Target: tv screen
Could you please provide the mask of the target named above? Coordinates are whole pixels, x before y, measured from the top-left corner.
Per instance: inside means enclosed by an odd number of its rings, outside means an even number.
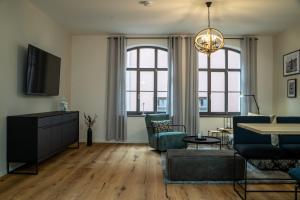
[[[25,95],[36,95],[53,96],[57,96],[59,93],[60,71],[61,60],[60,58],[38,48],[32,45],[28,45],[27,65],[27,69],[25,71]]]

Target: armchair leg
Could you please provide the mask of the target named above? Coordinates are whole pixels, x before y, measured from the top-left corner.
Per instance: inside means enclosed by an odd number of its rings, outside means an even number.
[[[235,167],[236,161],[236,152],[234,152],[233,163],[233,186],[234,192],[236,190],[235,186],[236,182],[236,172],[235,168],[237,167]]]
[[[299,186],[300,185],[296,184],[295,189],[295,200],[297,200],[297,195]]]
[[[244,199],[246,200],[247,198],[247,177],[248,179],[247,172],[247,162],[248,162],[246,158],[245,160],[245,164],[244,175],[245,179],[244,177],[245,181],[244,195]]]

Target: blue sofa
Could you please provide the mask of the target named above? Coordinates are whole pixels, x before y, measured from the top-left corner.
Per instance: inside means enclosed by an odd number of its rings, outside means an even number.
[[[285,155],[284,157],[287,158],[296,159],[300,159],[300,135],[279,135],[278,140],[279,138],[279,145],[280,149],[282,149]],[[300,117],[298,116],[278,116],[276,119],[277,123],[291,124],[296,123],[300,124]]]

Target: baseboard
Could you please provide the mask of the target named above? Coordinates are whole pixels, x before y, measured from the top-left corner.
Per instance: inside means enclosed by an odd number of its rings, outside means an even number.
[[[93,141],[93,143],[110,143],[114,144],[112,143],[117,144],[148,144],[148,142],[142,141],[123,141],[125,142],[119,141],[110,141],[100,140],[96,140],[98,141]],[[85,140],[81,140],[80,143],[86,143],[86,142]]]

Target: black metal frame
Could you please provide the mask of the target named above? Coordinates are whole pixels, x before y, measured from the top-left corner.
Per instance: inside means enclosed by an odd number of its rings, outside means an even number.
[[[33,175],[37,175],[39,171],[39,161],[37,160],[33,163],[26,163],[12,170],[10,170],[10,165],[11,163],[15,163],[16,162],[11,162],[7,161],[7,174],[22,174]],[[19,170],[23,167],[29,164],[32,164],[34,166],[34,170],[32,171],[27,171]],[[77,142],[68,146],[67,148],[70,149],[79,149],[80,144],[79,139]],[[75,146],[71,146],[71,145],[75,145],[73,144],[78,144]]]
[[[247,165],[249,158],[246,158],[244,157],[235,150],[234,149],[234,154],[233,177],[234,175],[233,182],[233,186],[234,190],[239,196],[242,200],[246,200],[247,198],[247,192],[268,192],[289,193],[295,193],[296,197],[297,195],[297,190],[296,188],[296,192],[293,190],[251,190],[247,189],[248,181],[254,180],[259,181],[259,180],[263,181],[272,180],[285,181],[283,180],[289,181],[293,181],[293,179],[289,178],[290,179],[276,178],[253,178],[249,178],[247,175]],[[244,176],[243,183],[245,184],[239,183],[242,181],[236,179],[236,156],[237,154],[244,159],[245,163]],[[238,186],[242,189],[244,194],[242,195],[239,191],[236,186]],[[265,159],[259,158],[253,158],[251,159],[260,160],[264,160],[269,158],[263,158]],[[295,184],[295,182],[291,182],[293,183],[273,183],[276,184]],[[275,160],[284,160],[284,158],[279,158]],[[250,183],[253,184],[261,184],[259,183]],[[270,184],[274,184],[272,183],[267,183]]]
[[[295,200],[299,199],[297,198],[298,194],[298,189],[300,189],[300,186],[298,182],[295,186]]]
[[[137,93],[136,98],[136,111],[126,111],[129,116],[133,115],[137,115],[155,113],[166,113],[164,112],[157,112],[157,93],[160,92],[167,92],[168,94],[168,91],[158,91],[157,88],[157,72],[162,71],[168,71],[168,68],[158,68],[157,64],[158,56],[158,50],[160,50],[168,52],[168,50],[164,48],[155,46],[139,46],[127,49],[127,52],[134,50],[138,51],[137,52],[137,67],[135,68],[127,68],[126,71],[133,71],[137,72],[136,91],[126,90],[126,94],[128,92],[135,92]],[[154,58],[155,60],[154,65],[156,65],[152,68],[140,68],[140,49],[144,49],[142,48],[147,48],[154,49]],[[153,72],[154,74],[154,91],[140,91],[140,73],[142,72]],[[153,106],[153,111],[143,113],[140,107],[140,93],[143,92],[153,92],[153,99],[154,97]]]
[[[217,136],[219,136],[217,133],[215,134],[217,138],[220,138],[221,140],[221,145],[223,146],[227,145],[225,146],[229,146],[229,141],[225,142],[226,135],[230,135],[230,133],[224,130],[219,130],[221,129],[217,128],[217,132],[218,130],[221,134],[221,138]],[[209,129],[207,135],[210,136],[210,135],[214,136],[214,133],[211,133],[211,129],[210,131]]]
[[[288,79],[287,82],[287,98],[296,98],[297,96],[297,79],[293,78],[295,79]],[[294,90],[295,88],[294,95],[295,96],[289,96],[289,82],[290,82],[293,81],[295,82],[295,87]]]
[[[235,49],[224,47],[225,55],[225,68],[220,69],[216,68],[211,68],[210,60],[210,56],[207,56],[207,68],[198,68],[199,73],[200,72],[207,72],[207,78],[208,84],[207,82],[208,87],[208,91],[200,91],[200,90],[197,92],[203,92],[207,93],[208,105],[208,111],[206,112],[199,112],[201,117],[201,115],[212,115],[216,116],[231,115],[240,115],[240,112],[228,112],[228,94],[231,93],[240,93],[240,91],[228,91],[228,72],[241,72],[241,69],[230,69],[228,66],[228,51],[232,51],[240,54],[241,52]],[[222,92],[218,91],[211,91],[211,73],[213,72],[224,72],[225,78],[225,91]],[[225,107],[225,111],[223,112],[211,112],[211,93],[224,93],[225,97],[224,101]]]
[[[206,138],[212,138],[220,140],[217,142],[205,142],[205,140],[201,140],[197,141],[197,139],[195,142],[191,141],[187,141],[184,137],[183,141],[187,143],[196,144],[196,149],[200,149],[197,147],[201,144],[206,145],[217,145],[219,146],[219,150],[222,150],[222,141],[219,137],[209,136],[203,136]],[[188,137],[198,137],[196,136],[185,136]]]
[[[24,171],[20,170],[20,171],[18,170],[25,166],[29,164],[30,163],[26,163],[12,170],[10,170],[10,163],[12,163],[7,161],[7,174],[22,174],[33,175],[37,175],[39,170],[38,169],[38,162],[37,160],[34,164],[33,162],[33,165],[35,169],[32,171]]]

